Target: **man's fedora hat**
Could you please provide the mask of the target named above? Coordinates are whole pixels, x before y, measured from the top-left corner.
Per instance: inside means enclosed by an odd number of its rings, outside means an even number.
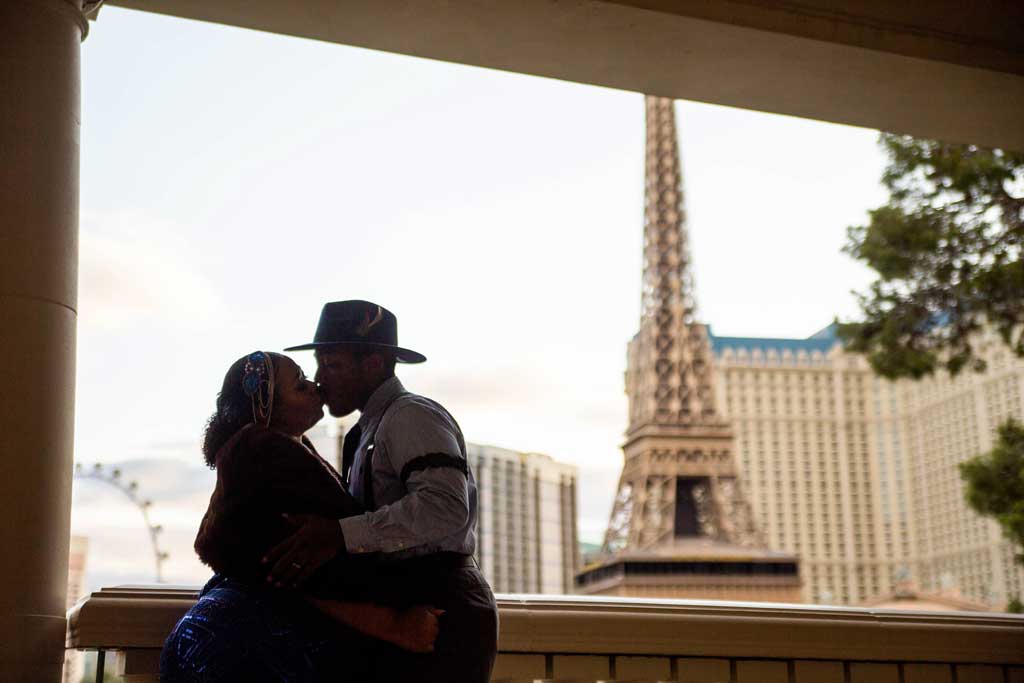
[[[397,346],[397,317],[385,308],[371,302],[359,300],[328,302],[323,307],[313,342],[286,348],[285,351],[303,350],[346,346],[369,350],[378,349],[391,353],[397,361],[404,363],[423,363],[427,358],[418,352]]]

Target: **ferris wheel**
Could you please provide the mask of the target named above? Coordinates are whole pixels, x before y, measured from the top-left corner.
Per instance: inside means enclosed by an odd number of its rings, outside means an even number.
[[[97,481],[113,487],[122,493],[140,512],[149,536],[155,567],[155,583],[164,583],[162,571],[163,563],[168,559],[169,555],[166,551],[161,550],[159,540],[163,527],[159,524],[153,524],[150,519],[151,500],[140,496],[138,483],[134,480],[126,482],[123,478],[121,468],[107,468],[100,463],[95,463],[91,467],[87,467],[81,463],[75,463],[74,470],[74,479]]]

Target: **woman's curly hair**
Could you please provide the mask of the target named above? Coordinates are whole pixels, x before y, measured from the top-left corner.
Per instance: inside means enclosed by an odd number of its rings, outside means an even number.
[[[215,411],[208,420],[204,430],[202,451],[207,467],[216,468],[216,454],[225,443],[242,428],[253,421],[252,399],[244,392],[243,379],[246,363],[249,353],[234,362],[228,370],[217,398]],[[268,352],[275,373],[279,360],[283,358],[280,354]]]

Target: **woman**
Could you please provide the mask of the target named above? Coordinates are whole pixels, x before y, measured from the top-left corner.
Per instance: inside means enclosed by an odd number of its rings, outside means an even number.
[[[267,585],[261,561],[266,551],[293,531],[284,513],[309,513],[337,519],[361,512],[333,469],[302,435],[322,417],[322,402],[316,387],[292,360],[282,355],[257,351],[236,361],[228,371],[204,435],[203,452],[208,465],[217,469],[217,482],[194,545],[201,560],[217,572],[201,592],[199,601],[177,624],[165,643],[161,659],[161,680],[167,683],[212,683],[216,681],[259,681],[287,683],[326,680],[339,682],[372,680],[372,664],[364,654],[370,648],[365,636],[382,639],[413,651],[429,652],[436,637],[438,609],[398,604],[374,584],[371,559],[346,557],[327,564],[305,585],[305,595]]]

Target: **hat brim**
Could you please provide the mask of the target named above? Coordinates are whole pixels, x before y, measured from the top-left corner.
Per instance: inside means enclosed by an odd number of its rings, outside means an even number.
[[[427,360],[425,356],[415,351],[392,345],[369,342],[338,342],[329,341],[325,342],[314,342],[285,348],[284,351],[314,350],[323,348],[353,346],[363,348],[371,348],[385,350],[393,354],[398,362],[409,364],[423,363]]]

